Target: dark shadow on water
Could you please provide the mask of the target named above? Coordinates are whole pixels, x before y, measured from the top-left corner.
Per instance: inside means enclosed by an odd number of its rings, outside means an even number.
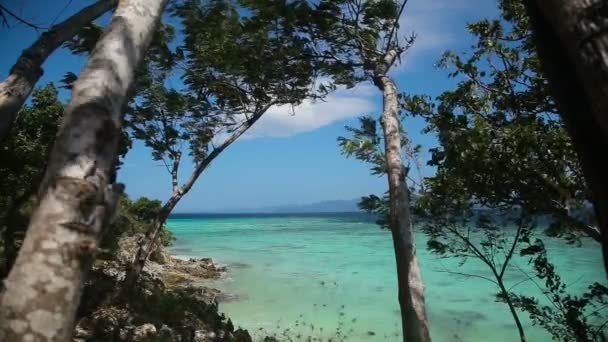
[[[227,266],[231,269],[249,269],[253,267],[253,265],[244,263],[236,262],[235,263],[231,263]]]
[[[248,295],[239,295],[232,293],[227,293],[223,292],[217,296],[216,299],[218,303],[237,302],[244,301],[248,299]]]
[[[170,250],[172,254],[188,254],[193,252],[193,249],[189,248],[180,247],[176,248],[171,248]]]
[[[475,322],[489,319],[481,313],[475,311],[467,310],[454,310],[448,309],[443,311],[444,315],[448,317],[459,317],[456,319],[465,324],[468,322]]]
[[[472,299],[468,298],[454,298],[450,300],[450,302],[455,303],[468,303],[473,301]]]

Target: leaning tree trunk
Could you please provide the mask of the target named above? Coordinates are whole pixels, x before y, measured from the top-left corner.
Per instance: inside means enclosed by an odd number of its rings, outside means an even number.
[[[19,58],[11,69],[8,77],[0,83],[0,143],[5,138],[18,112],[33,89],[35,84],[43,74],[42,65],[49,56],[65,42],[77,34],[82,27],[116,6],[118,0],[101,0],[81,10],[61,23],[54,26],[40,36],[28,49],[24,50]]]
[[[136,288],[136,284],[144,268],[146,261],[152,253],[156,245],[158,236],[159,236],[170,214],[182,197],[183,195],[181,191],[176,191],[171,197],[163,206],[139,243],[137,251],[132,263],[128,266],[123,286],[123,293],[128,295]]]
[[[503,281],[503,277],[495,272],[493,268],[495,278],[497,279],[497,284],[500,289],[502,295],[508,307],[514,321],[520,337],[520,342],[525,342],[527,341],[522,323],[521,323],[520,319],[513,302],[511,296],[512,295],[506,287]]]
[[[259,120],[275,102],[270,101],[238,128],[218,146],[203,160],[196,165],[195,169],[188,180],[179,189],[177,182],[177,169],[179,166],[179,157],[176,164],[174,164],[172,172],[173,194],[159,212],[153,223],[147,230],[143,238],[139,243],[138,250],[132,264],[128,268],[124,285],[123,292],[128,294],[134,288],[139,278],[147,260],[156,246],[157,238],[160,234],[170,214],[183,196],[187,194],[198,179],[211,163],[216,158]]]
[[[584,175],[592,196],[601,236],[605,270],[608,275],[608,176],[608,164],[603,160],[608,146],[608,2],[600,0],[527,0],[526,4],[532,23],[538,49],[538,54],[564,121],[571,136],[582,166]]]
[[[121,0],[117,10],[103,36],[98,43],[76,83],[51,155],[45,176],[40,188],[40,201],[32,215],[26,237],[15,263],[5,283],[6,288],[0,302],[0,340],[5,342],[28,341],[68,341],[72,335],[75,316],[80,300],[81,290],[86,272],[90,267],[101,231],[114,209],[123,186],[113,184],[118,141],[121,133],[121,116],[128,89],[133,82],[134,70],[141,61],[166,2],[162,0]]]
[[[386,75],[398,54],[396,50],[390,50],[379,64],[374,73],[374,83],[383,93],[383,112],[381,120],[385,142],[385,151],[387,166],[390,208],[389,215],[389,228],[391,229],[396,260],[400,306],[402,321],[403,338],[404,342],[424,342],[431,341],[425,307],[424,290],[416,253],[414,235],[411,221],[409,192],[406,182],[406,173],[401,154],[402,142],[398,110],[397,89],[393,80]]]

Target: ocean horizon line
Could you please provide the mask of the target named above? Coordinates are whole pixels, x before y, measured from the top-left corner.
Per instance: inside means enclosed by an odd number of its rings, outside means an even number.
[[[348,214],[365,214],[374,215],[373,213],[369,213],[365,211],[359,210],[361,211],[345,211],[309,212],[282,212],[260,211],[207,211],[195,212],[193,211],[172,213],[168,218],[173,218],[187,216],[219,216],[223,215],[246,216],[256,215],[279,216],[283,216],[287,215],[294,216],[300,215],[304,216],[325,215]]]

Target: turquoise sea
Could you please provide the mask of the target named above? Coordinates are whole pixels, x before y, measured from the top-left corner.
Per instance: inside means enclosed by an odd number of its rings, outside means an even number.
[[[366,213],[345,214],[275,215],[174,215],[167,224],[177,238],[171,252],[177,256],[208,257],[228,266],[227,278],[209,284],[229,294],[230,298],[220,302],[220,308],[236,325],[247,329],[255,336],[288,334],[294,341],[307,340],[309,336],[327,340],[340,334],[348,341],[398,341],[401,335],[393,251],[389,232],[380,229]],[[425,247],[425,237],[419,232],[417,240],[433,341],[518,341],[518,336],[506,305],[495,301],[496,285],[477,278],[468,278],[443,271],[447,269],[489,276],[488,270],[475,260],[469,260],[459,267],[460,259],[442,259],[430,254]],[[566,245],[562,240],[545,238],[549,254],[563,278],[575,292],[594,281],[605,281],[599,248],[589,240],[580,247]],[[514,290],[543,296],[538,287],[525,276],[522,270],[529,270],[527,259],[517,257],[512,261],[516,267],[509,268],[508,283],[516,286]],[[521,313],[529,341],[551,341],[550,337],[541,329],[531,325],[525,313]]]

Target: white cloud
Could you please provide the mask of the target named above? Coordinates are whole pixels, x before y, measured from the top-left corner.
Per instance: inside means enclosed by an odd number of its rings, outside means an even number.
[[[304,132],[315,130],[339,121],[358,116],[377,110],[373,102],[373,96],[380,96],[379,92],[370,84],[362,84],[352,89],[341,89],[330,95],[323,101],[314,102],[307,100],[297,107],[293,107],[285,105],[272,107],[249,131],[246,135],[247,138],[266,137],[285,137]]]
[[[431,64],[438,60],[442,52],[453,47],[460,40],[467,36],[464,26],[466,22],[477,20],[486,14],[495,12],[496,3],[492,1],[482,0],[428,0],[424,1],[409,1],[400,20],[400,36],[409,36],[412,32],[416,33],[417,38],[414,44],[403,59],[403,63],[395,68],[399,71],[406,69],[413,69],[420,63]]]

